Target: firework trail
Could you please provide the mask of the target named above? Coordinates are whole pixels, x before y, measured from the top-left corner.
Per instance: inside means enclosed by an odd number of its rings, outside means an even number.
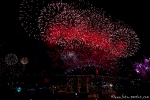
[[[117,62],[120,57],[125,58],[133,55],[139,48],[139,40],[135,32],[127,25],[120,21],[116,19],[114,20],[103,11],[96,8],[92,6],[89,2],[79,1],[71,3],[55,2],[48,3],[43,1],[34,0],[28,1],[30,0],[23,0],[20,9],[20,18],[22,25],[30,36],[34,36],[37,39],[41,39],[51,48],[49,52],[52,57],[53,55],[54,61],[58,58],[65,57],[69,57],[71,52],[74,52],[72,59],[73,60],[70,66],[78,63],[79,65],[88,62],[92,62],[97,64],[101,64],[103,66],[109,66]],[[36,31],[40,31],[40,34],[34,34],[38,32]],[[34,1],[34,6],[33,4]]]

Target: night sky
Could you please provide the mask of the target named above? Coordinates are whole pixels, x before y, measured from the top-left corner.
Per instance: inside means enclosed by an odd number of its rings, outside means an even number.
[[[41,67],[45,67],[50,65],[51,60],[47,54],[47,49],[42,41],[38,41],[33,38],[28,36],[28,35],[21,26],[18,19],[19,15],[19,4],[21,0],[14,0],[16,1],[11,0],[3,2],[1,8],[1,21],[0,46],[0,57],[4,58],[8,53],[12,53],[17,54],[18,58],[27,57],[29,58],[29,64],[30,68],[37,69]],[[149,2],[141,2],[137,1],[131,2],[126,0],[116,1],[115,2],[111,0],[110,1],[104,0],[88,0],[95,6],[101,8],[107,13],[113,17],[119,19],[127,24],[137,33],[141,43],[140,47],[141,47],[139,51],[135,54],[135,56],[128,58],[129,59],[131,58],[132,61],[139,61],[141,60],[143,55],[147,57],[150,57],[150,53],[149,42],[150,42],[149,35],[149,29],[150,17],[149,12],[150,6],[148,6]]]

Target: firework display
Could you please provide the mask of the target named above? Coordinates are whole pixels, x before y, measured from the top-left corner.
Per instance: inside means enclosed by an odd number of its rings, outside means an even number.
[[[89,46],[90,48],[97,49],[101,50],[114,57],[125,57],[133,55],[133,54],[138,48],[139,41],[134,31],[131,29],[126,25],[120,25],[124,23],[122,23],[118,21],[116,22],[112,22],[110,18],[107,18],[104,14],[100,14],[95,11],[97,10],[92,9],[92,5],[91,8],[89,5],[89,9],[85,10],[79,9],[75,8],[73,4],[71,5],[59,2],[61,3],[51,4],[50,4],[42,10],[40,16],[38,20],[39,24],[38,24],[41,34],[41,35],[44,39],[46,41],[51,45],[58,45],[63,46],[68,48],[73,47],[79,46],[82,50],[81,45]],[[59,10],[57,12],[60,12],[57,14],[55,10]],[[79,42],[75,42],[75,40],[77,41]],[[51,17],[54,16],[55,14],[55,17]]]
[[[144,61],[139,63],[137,62],[134,63],[133,66],[134,67],[136,72],[140,77],[144,79],[149,77],[150,73],[150,59],[144,58]]]
[[[25,57],[20,60],[21,64],[25,65],[28,64],[28,58]]]
[[[6,65],[12,66],[10,65],[14,65],[18,62],[18,58],[17,55],[11,53],[11,54],[6,55],[5,60],[5,62],[8,64]]]
[[[4,69],[9,69],[7,70],[11,73],[10,74],[18,76],[22,74],[24,71],[26,66],[24,66],[28,64],[28,58],[24,57],[19,61],[21,62],[18,62],[18,58],[17,55],[10,53],[12,54],[7,54],[5,58],[5,59],[4,61],[1,57],[0,60],[0,74],[1,74],[6,70]]]
[[[25,70],[26,66],[24,66],[28,64],[28,58],[26,57],[22,57],[24,58],[21,58],[20,62],[19,62],[15,65],[10,66],[9,69],[10,73],[13,75],[18,76],[22,74]]]
[[[139,40],[135,32],[129,26],[118,20],[113,20],[110,16],[106,15],[103,11],[93,7],[91,4],[84,1],[80,1],[71,3],[55,2],[55,1],[50,3],[42,1],[35,0],[28,1],[30,0],[23,0],[20,9],[20,19],[23,27],[25,28],[26,32],[35,37],[35,39],[41,39],[47,44],[50,49],[49,54],[53,59],[53,61],[58,61],[55,59],[59,59],[63,60],[66,66],[74,67],[80,65],[91,62],[96,64],[100,64],[103,66],[107,66],[111,67],[117,62],[120,57],[123,58],[131,56],[139,49]],[[37,34],[37,30],[40,30],[39,34]],[[33,6],[33,1],[35,2]]]

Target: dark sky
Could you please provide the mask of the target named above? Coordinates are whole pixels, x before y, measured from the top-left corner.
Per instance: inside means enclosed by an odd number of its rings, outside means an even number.
[[[19,12],[19,2],[22,0],[7,0],[2,3],[1,8],[1,22],[0,45],[0,56],[4,58],[6,54],[10,53],[14,53],[18,55],[20,58],[26,56],[30,58],[30,61],[34,61],[35,62],[42,63],[42,62],[38,62],[39,59],[43,61],[45,61],[44,62],[46,66],[46,63],[49,59],[45,52],[46,48],[43,46],[41,42],[37,42],[34,38],[28,37],[28,34],[25,33],[18,20],[19,15],[18,10]],[[134,61],[141,59],[142,55],[145,55],[146,57],[150,57],[150,50],[149,45],[150,41],[149,36],[149,29],[150,17],[149,12],[150,6],[148,6],[148,2],[133,1],[121,0],[122,1],[116,0],[114,3],[114,0],[88,0],[95,6],[101,8],[113,17],[117,18],[129,25],[138,35],[139,39],[140,37],[141,46],[140,50],[137,52],[135,56],[131,57]],[[32,65],[34,65],[33,62],[29,64],[31,64]]]

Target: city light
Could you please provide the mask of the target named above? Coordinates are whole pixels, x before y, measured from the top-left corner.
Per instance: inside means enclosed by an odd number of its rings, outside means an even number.
[[[21,87],[17,87],[16,90],[17,92],[21,92],[22,90],[22,88]]]

